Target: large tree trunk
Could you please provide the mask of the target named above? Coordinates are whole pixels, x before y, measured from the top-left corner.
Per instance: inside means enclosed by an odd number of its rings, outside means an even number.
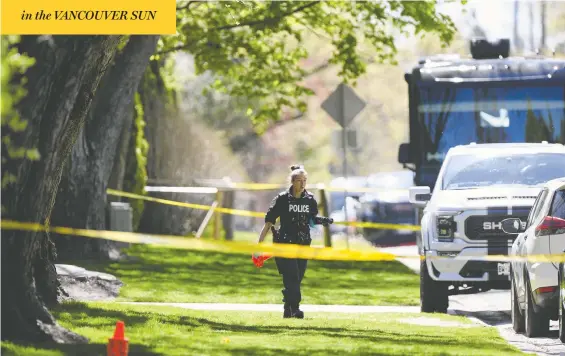
[[[177,107],[174,102],[170,102],[172,98],[168,95],[166,85],[163,80],[160,70],[163,62],[153,61],[146,72],[139,90],[140,96],[144,109],[144,116],[146,124],[145,130],[145,136],[149,144],[147,159],[147,175],[149,179],[174,176],[180,167],[175,167],[175,159],[176,149],[182,152],[180,147],[174,147],[174,141],[178,132],[174,129],[178,129],[178,121],[183,120],[179,116]],[[190,209],[174,206],[149,202],[145,206],[139,228],[139,232],[158,234],[184,235],[189,232],[185,223],[190,214]],[[169,200],[186,201],[187,194],[163,193],[152,193],[151,196]]]
[[[123,129],[131,127],[133,117],[131,113],[133,100],[141,78],[148,64],[150,56],[154,53],[159,36],[131,36],[123,51],[117,56],[113,66],[104,77],[87,121],[73,149],[68,169],[62,181],[53,216],[53,224],[99,230],[109,228],[106,224],[106,191],[115,160],[117,150]],[[63,259],[99,258],[103,259],[117,257],[117,244],[106,240],[58,236],[55,240],[59,256]]]
[[[61,177],[63,166],[82,127],[103,73],[110,64],[117,47],[119,36],[66,36],[44,37],[29,36],[22,38],[20,50],[35,58],[36,64],[27,71],[27,94],[18,107],[22,116],[29,121],[29,126],[17,139],[27,147],[37,147],[41,155],[40,161],[8,161],[2,167],[18,173],[17,183],[3,191],[4,218],[39,223],[48,223]],[[45,300],[54,300],[54,295],[45,295],[54,290],[43,279],[47,275],[52,277],[54,269],[51,258],[49,237],[42,233],[17,231],[2,231],[2,256],[2,302],[2,339],[32,341],[87,342],[86,338],[60,327],[44,305]]]

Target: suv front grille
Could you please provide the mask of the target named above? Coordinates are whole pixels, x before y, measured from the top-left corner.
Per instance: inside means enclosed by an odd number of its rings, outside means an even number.
[[[507,234],[501,230],[501,221],[507,218],[513,217],[517,217],[526,222],[529,213],[530,207],[520,207],[512,209],[512,214],[508,214],[508,208],[504,207],[502,208],[489,208],[487,214],[488,215],[474,215],[467,218],[464,223],[464,229],[466,237],[472,240],[514,240],[517,235],[515,234]]]

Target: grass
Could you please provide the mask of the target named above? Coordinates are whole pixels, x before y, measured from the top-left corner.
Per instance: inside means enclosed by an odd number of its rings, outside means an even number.
[[[119,301],[186,302],[261,303],[282,303],[282,278],[278,273],[274,259],[267,260],[263,268],[255,268],[248,254],[233,254],[204,251],[195,251],[152,247],[145,245],[134,245],[128,250],[129,260],[106,265],[97,263],[75,263],[85,268],[113,274],[125,284],[120,291]],[[362,262],[320,261],[310,260],[302,288],[304,304],[395,305],[419,305],[419,277],[399,262]]]
[[[281,354],[312,355],[411,355],[416,354],[439,355],[518,355],[523,354],[499,337],[496,328],[479,326],[462,317],[445,315],[377,314],[309,313],[304,320],[282,319],[280,313],[260,312],[245,312],[193,311],[168,307],[150,307],[104,303],[67,303],[56,309],[54,313],[62,325],[91,339],[88,345],[35,345],[31,346],[3,343],[2,355],[105,355],[106,342],[112,334],[117,320],[124,320],[131,355],[269,355]],[[457,322],[469,327],[439,326],[423,326],[406,323],[405,319],[417,316]]]
[[[197,311],[171,307],[92,302],[88,303],[68,302],[51,310],[61,325],[90,339],[87,345],[36,344],[30,345],[2,342],[2,355],[105,355],[108,338],[112,336],[116,321],[125,320],[130,355],[266,355],[285,354],[308,355],[403,355],[416,354],[439,355],[520,355],[520,351],[507,343],[500,337],[496,328],[478,325],[463,317],[439,314],[371,313],[306,313],[305,320],[283,319],[282,312],[253,312]],[[109,264],[63,262],[113,274],[125,283],[117,300],[126,301],[260,303],[281,303],[282,282],[273,260],[267,261],[262,269],[255,268],[248,255],[160,248],[143,245],[133,245],[128,251],[129,259]],[[303,285],[303,303],[314,304],[419,305],[419,277],[399,262],[344,262],[310,261]],[[449,325],[418,325],[408,321],[423,317],[460,323],[465,327]]]

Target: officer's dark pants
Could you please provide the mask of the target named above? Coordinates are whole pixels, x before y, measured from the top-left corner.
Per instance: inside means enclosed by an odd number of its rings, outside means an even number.
[[[301,300],[301,293],[300,286],[307,267],[307,260],[303,259],[274,257],[279,273],[282,275],[284,288],[282,291],[284,306],[292,306],[297,309]]]

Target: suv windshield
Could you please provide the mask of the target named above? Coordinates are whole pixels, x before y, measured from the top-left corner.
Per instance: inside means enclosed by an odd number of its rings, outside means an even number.
[[[444,190],[476,188],[495,185],[524,185],[533,186],[542,184],[552,179],[565,176],[565,154],[555,153],[537,153],[533,154],[521,153],[497,152],[499,153],[459,155],[450,160],[442,179],[442,189]]]

